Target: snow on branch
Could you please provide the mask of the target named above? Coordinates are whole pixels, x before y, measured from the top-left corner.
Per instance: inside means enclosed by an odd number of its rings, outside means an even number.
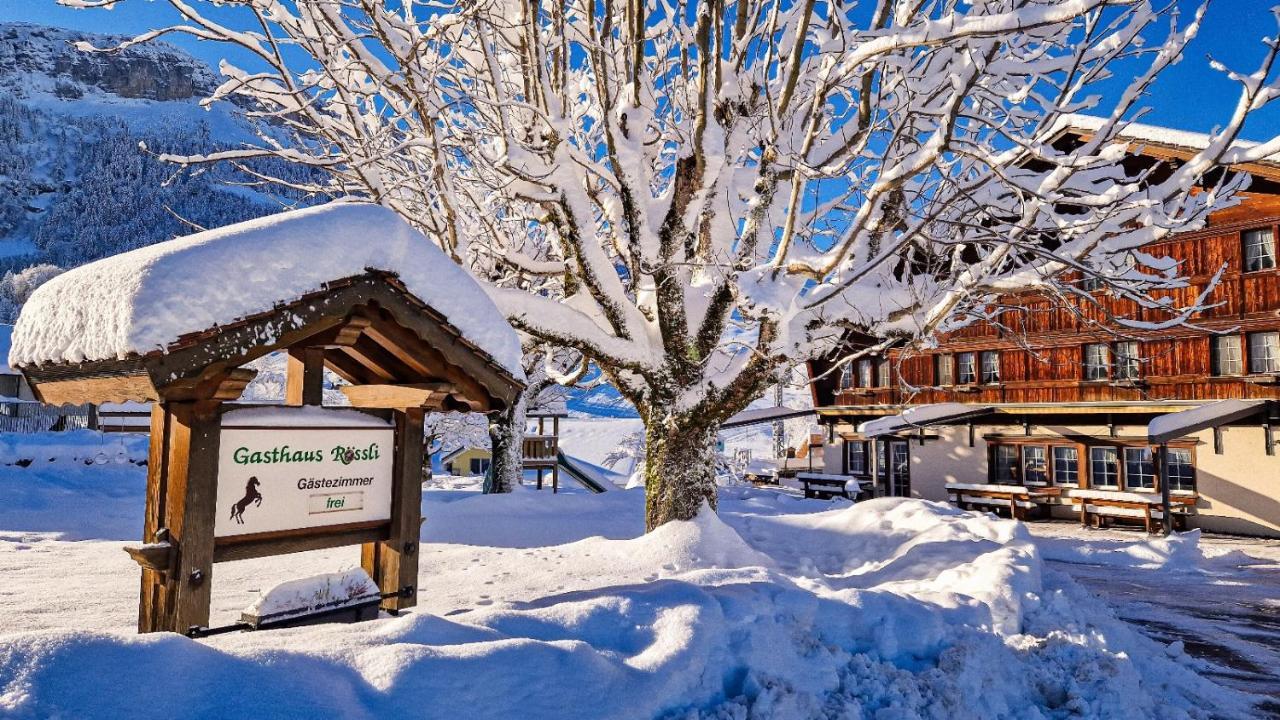
[[[190,163],[272,156],[326,170],[337,190],[394,208],[485,283],[501,310],[528,336],[581,353],[644,406],[720,420],[741,409],[788,365],[828,351],[846,330],[917,343],[966,318],[983,315],[999,294],[1030,287],[1069,297],[1082,277],[1097,278],[1114,292],[1169,314],[1160,327],[1188,322],[1208,301],[1207,294],[1180,308],[1151,298],[1182,283],[1178,267],[1138,250],[1175,232],[1195,229],[1248,184],[1244,174],[1213,172],[1224,165],[1276,162],[1280,141],[1239,142],[1246,118],[1280,94],[1273,67],[1278,45],[1263,41],[1264,58],[1252,71],[1224,71],[1240,95],[1211,135],[1163,134],[1138,125],[1144,93],[1197,35],[1205,9],[1188,14],[1145,0],[933,0],[877,3],[870,11],[853,3],[804,0],[733,0],[699,3],[695,11],[663,2],[358,1],[320,2],[168,0],[184,22],[142,37],[177,31],[249,49],[258,64],[243,69],[224,62],[217,98],[232,99],[272,129],[258,146],[176,161]],[[1188,151],[1180,163],[1120,164],[1145,143],[1170,144]],[[1098,107],[1099,89],[1123,61],[1128,82],[1109,111]],[[113,0],[60,0],[76,7],[111,6]]]

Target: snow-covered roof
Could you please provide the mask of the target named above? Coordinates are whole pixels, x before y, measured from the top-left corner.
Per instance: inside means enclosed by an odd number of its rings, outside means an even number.
[[[448,462],[462,454],[471,451],[479,451],[487,453],[491,452],[489,448],[484,448],[467,445],[463,445],[451,451],[442,457],[439,461],[443,464]]]
[[[406,290],[442,316],[467,339],[518,380],[524,380],[518,336],[475,280],[392,210],[366,203],[339,201],[316,207],[292,211],[199,233],[114,256],[63,273],[37,289],[23,309],[14,332],[8,361],[15,366],[117,359],[166,350],[184,335],[222,326],[321,290],[325,283],[378,270],[395,273]]]
[[[1161,415],[1152,419],[1148,426],[1149,441],[1154,444],[1193,434],[1202,430],[1220,426],[1248,417],[1262,411],[1266,404],[1266,400],[1227,399],[1208,403],[1192,409]]]
[[[959,403],[941,403],[910,407],[898,415],[884,417],[862,423],[858,427],[858,431],[868,437],[875,437],[937,424],[958,421],[983,415],[993,411],[990,406],[978,406]]]
[[[1120,129],[1118,136],[1123,139],[1197,152],[1208,147],[1213,137],[1206,133],[1187,131],[1140,123],[1128,123]],[[1088,133],[1097,132],[1110,121],[1106,118],[1081,114],[1067,114],[1057,120],[1055,134],[1072,131]],[[1245,148],[1255,147],[1258,143],[1249,141],[1237,140],[1232,147]],[[1280,163],[1280,156],[1271,156],[1266,159],[1267,164]]]

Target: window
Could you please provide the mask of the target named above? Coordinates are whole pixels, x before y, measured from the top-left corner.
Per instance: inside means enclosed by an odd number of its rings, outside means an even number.
[[[1077,448],[1071,447],[1058,446],[1053,448],[1053,474],[1055,483],[1061,485],[1078,485],[1079,477],[1079,461]]]
[[[1261,332],[1248,334],[1248,357],[1250,373],[1275,373],[1280,372],[1280,332]]]
[[[1195,471],[1192,462],[1191,449],[1169,448],[1166,457],[1168,463],[1167,474],[1170,491],[1195,492]]]
[[[1046,484],[1048,480],[1047,447],[1035,445],[1028,445],[1023,447],[1023,476],[1025,484]]]
[[[1101,279],[1095,275],[1091,274],[1083,276],[1080,282],[1080,288],[1085,292],[1093,292],[1102,289],[1103,283]]]
[[[1241,339],[1240,335],[1224,335],[1211,338],[1212,364],[1212,374],[1216,376],[1226,376],[1239,375],[1243,373],[1243,361]]]
[[[1084,345],[1084,375],[1086,380],[1104,380],[1109,377],[1110,363],[1110,347],[1104,342]]]
[[[910,459],[908,442],[903,441],[891,441],[890,453],[893,465],[893,470],[890,493],[893,497],[910,497]]]
[[[992,482],[998,484],[1019,484],[1019,448],[1014,445],[994,445],[992,472]]]
[[[1245,272],[1252,272],[1276,268],[1276,256],[1274,235],[1271,228],[1248,230],[1243,233],[1244,268]]]
[[[1139,344],[1133,340],[1115,343],[1115,352],[1114,379],[1119,380],[1134,380],[1139,378]]]
[[[935,384],[939,386],[949,386],[953,384],[954,359],[952,355],[936,355],[934,358],[934,368]]]
[[[1111,488],[1118,489],[1120,471],[1118,450],[1114,447],[1091,447],[1090,452],[1090,458],[1091,464],[1090,468],[1091,486],[1099,488]]]
[[[981,353],[982,383],[998,383],[1000,380],[1000,360],[999,353],[995,351],[985,351]]]
[[[876,442],[877,478],[887,478],[888,474],[888,465],[887,442]]]
[[[960,353],[957,357],[957,383],[964,385],[976,383],[976,370],[974,353],[968,352],[966,353]]]
[[[1126,488],[1131,490],[1154,489],[1155,485],[1155,471],[1152,453],[1149,447],[1124,448],[1125,466],[1125,482]]]
[[[847,473],[855,475],[865,475],[867,472],[867,462],[866,443],[862,441],[846,441],[845,445],[847,454]]]
[[[840,368],[838,384],[839,389],[843,390],[853,387],[853,370],[852,363],[847,363]]]
[[[858,386],[862,388],[868,388],[872,387],[873,369],[872,359],[865,358],[858,361]]]
[[[490,462],[488,459],[478,458],[472,458],[470,461],[470,471],[472,475],[482,475],[486,473],[489,467]]]
[[[876,371],[876,376],[877,386],[883,388],[891,386],[891,365],[889,359],[885,358],[877,362]]]

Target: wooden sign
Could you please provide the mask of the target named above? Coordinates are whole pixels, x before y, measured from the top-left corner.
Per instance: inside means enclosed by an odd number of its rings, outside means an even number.
[[[32,360],[21,368],[40,400],[53,403],[152,401],[145,518],[141,545],[124,548],[142,568],[138,620],[139,631],[195,632],[208,626],[215,563],[358,545],[361,566],[379,587],[380,608],[393,613],[416,605],[424,449],[424,412],[461,410],[488,412],[506,408],[517,399],[523,384],[507,369],[403,285],[394,274],[371,270],[362,275],[331,280],[312,292],[266,304],[262,312],[210,327],[193,326],[165,348],[120,358],[71,363],[54,356]],[[277,350],[288,352],[284,407],[231,407],[257,372],[248,364]],[[350,408],[323,407],[326,370],[341,378]],[[190,300],[175,286],[170,303],[177,308]],[[97,282],[97,276],[85,271],[84,282]],[[92,322],[117,322],[112,316]]]
[[[223,421],[218,467],[215,539],[313,528],[317,529],[375,521],[390,521],[392,508],[394,429],[389,423],[379,423],[381,427],[294,427],[249,428],[229,426],[232,412]]]

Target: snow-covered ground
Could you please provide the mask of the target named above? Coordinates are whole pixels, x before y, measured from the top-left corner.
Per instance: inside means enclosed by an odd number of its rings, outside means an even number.
[[[1025,525],[922,501],[886,499],[856,505],[805,500],[766,490],[724,489],[719,512],[642,534],[643,491],[556,495],[524,489],[505,496],[480,496],[470,481],[442,478],[425,493],[420,607],[367,623],[224,635],[197,642],[173,635],[134,635],[138,569],[119,547],[136,538],[141,521],[143,468],[128,462],[136,446],[113,455],[86,435],[81,441],[95,452],[24,453],[3,445],[4,458],[35,455],[29,467],[0,464],[0,498],[25,489],[0,515],[0,716],[22,718],[171,716],[331,717],[852,718],[1112,718],[1253,717],[1250,698],[1204,678],[1205,662],[1136,632],[1064,573],[1046,566]],[[350,568],[359,561],[355,547],[217,565],[214,577],[214,623],[230,621],[267,589],[283,581]]]
[[[1271,698],[1256,710],[1257,717],[1280,718],[1280,540],[1243,538],[1185,533],[1168,539],[1147,537],[1137,531],[1084,529],[1073,523],[1035,523],[1028,526],[1049,566],[1063,571],[1107,601],[1122,618],[1138,626],[1147,636],[1184,648],[1187,653],[1208,663],[1202,673],[1224,684]]]

